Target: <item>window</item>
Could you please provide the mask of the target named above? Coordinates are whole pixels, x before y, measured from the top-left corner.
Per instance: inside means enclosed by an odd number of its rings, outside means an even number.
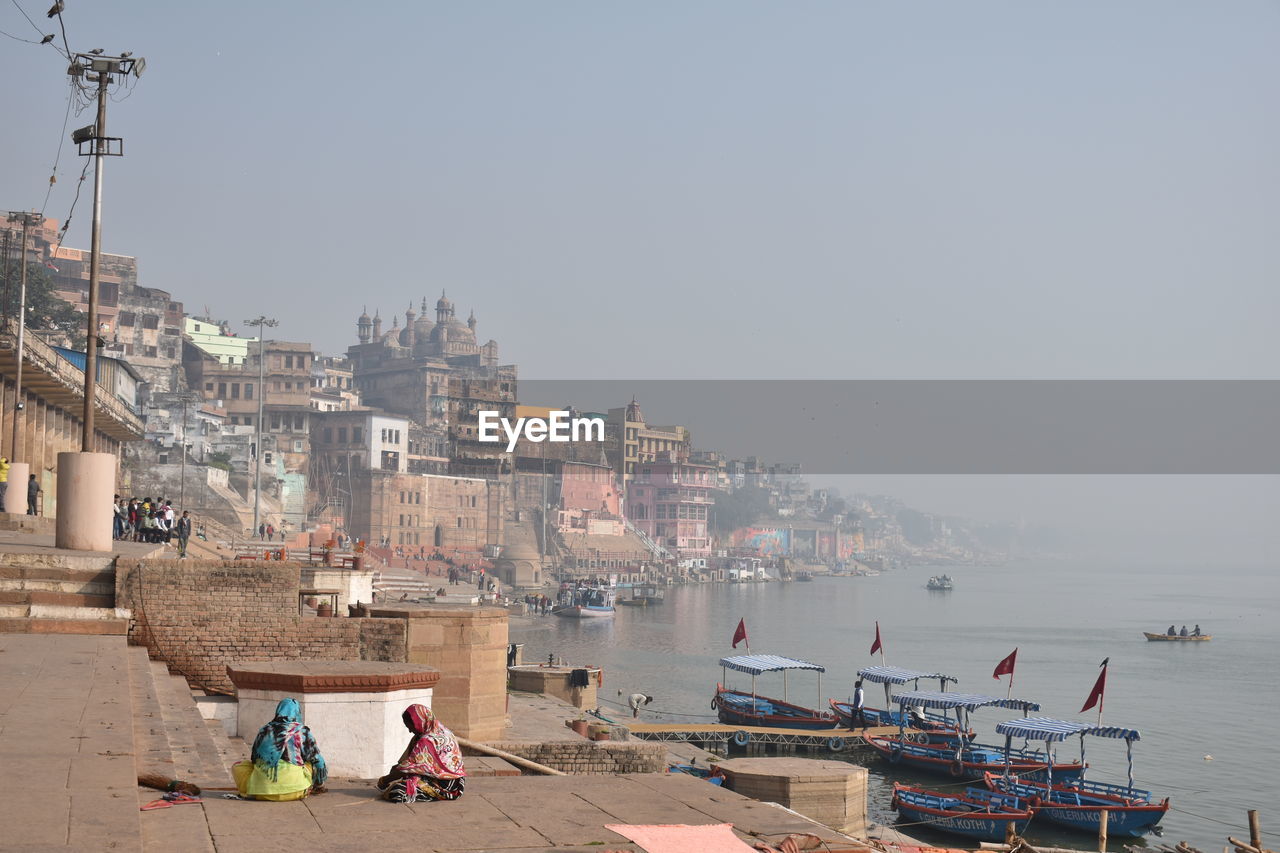
[[[214,388],[214,382],[205,382],[205,391],[212,392]]]
[[[254,387],[253,383],[245,383],[244,388],[244,399],[249,400],[253,400],[253,395]]]
[[[242,417],[242,424],[247,426],[251,426],[253,422],[252,418],[246,415]]]
[[[227,399],[227,383],[223,382],[218,382],[218,399]]]
[[[230,423],[233,425],[238,425],[239,421],[238,417],[234,415],[230,417]]]
[[[149,330],[156,330],[159,326],[158,316],[153,315],[144,315],[142,318],[142,328]]]
[[[130,327],[134,326],[136,321],[134,312],[119,312],[117,319],[117,325],[121,327]]]
[[[231,399],[240,399],[240,383],[231,383]]]
[[[294,415],[294,429],[297,431],[301,431],[305,429],[305,421],[306,415],[299,413]]]
[[[339,427],[337,431],[338,437],[338,443],[343,444],[347,443],[347,427]]]
[[[327,444],[332,443],[332,428],[326,427],[323,431],[323,441]]]
[[[279,431],[281,427],[280,416],[279,414],[272,414],[270,423],[272,431]]]
[[[362,433],[362,427],[357,426],[352,428],[352,437],[353,441],[358,443],[363,440]]]
[[[284,358],[284,367],[287,369],[292,369],[293,365],[293,355],[286,355]]]
[[[157,348],[154,346],[145,346],[144,349],[144,356],[154,358],[157,354]]]

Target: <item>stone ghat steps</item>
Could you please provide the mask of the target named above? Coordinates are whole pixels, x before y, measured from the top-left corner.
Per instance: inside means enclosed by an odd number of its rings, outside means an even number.
[[[130,612],[114,608],[114,557],[106,555],[14,550],[3,553],[0,569],[0,633],[123,635],[127,633]]]
[[[230,787],[233,783],[220,751],[214,740],[212,729],[200,714],[184,677],[169,674],[166,663],[151,661],[151,668],[166,735],[167,735],[177,777],[194,782],[202,787]]]

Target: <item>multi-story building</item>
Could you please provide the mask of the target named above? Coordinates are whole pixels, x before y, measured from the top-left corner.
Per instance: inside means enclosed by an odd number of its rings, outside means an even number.
[[[503,446],[478,442],[477,413],[482,409],[499,411],[502,416],[510,418],[515,408],[517,375],[515,365],[499,365],[497,342],[478,343],[474,313],[465,323],[457,319],[453,303],[443,294],[436,304],[436,321],[428,318],[425,298],[420,315],[408,308],[403,329],[395,316],[391,329],[383,333],[381,316],[364,313],[356,320],[358,343],[347,350],[356,389],[362,403],[406,416],[423,428],[440,430],[449,443],[450,472],[468,476],[497,477],[502,471]]]
[[[715,467],[686,462],[673,452],[665,459],[637,463],[633,479],[626,487],[627,516],[638,529],[667,549],[685,566],[704,567],[711,554],[711,544],[708,531],[708,515],[713,502],[711,493],[715,483]]]
[[[318,411],[344,411],[359,408],[359,399],[354,387],[354,380],[350,362],[344,358],[329,357],[317,354],[313,364],[311,379],[311,407]]]
[[[242,365],[247,361],[250,344],[258,340],[254,337],[240,337],[231,332],[229,325],[224,321],[213,321],[205,317],[186,317],[184,323],[184,335],[191,343],[220,362],[229,365]]]
[[[244,363],[225,363],[188,340],[184,347],[184,366],[189,387],[208,401],[218,401],[227,414],[228,427],[249,426],[258,430],[258,396],[263,396],[262,448],[251,446],[251,457],[261,451],[264,473],[273,483],[264,483],[281,507],[281,520],[300,530],[307,517],[307,473],[309,468],[310,442],[312,346],[308,343],[279,341],[251,342]],[[265,349],[265,365],[258,362]]]
[[[692,440],[690,431],[684,426],[651,426],[646,423],[638,402],[633,398],[627,406],[609,409],[607,420],[607,452],[609,460],[624,486],[634,481],[636,466],[644,462],[670,458],[687,459],[690,453]]]
[[[492,480],[406,473],[374,469],[353,474],[353,498],[346,526],[352,534],[374,544],[436,548],[448,553],[454,550],[479,555],[487,546],[501,543],[505,512],[504,487]]]

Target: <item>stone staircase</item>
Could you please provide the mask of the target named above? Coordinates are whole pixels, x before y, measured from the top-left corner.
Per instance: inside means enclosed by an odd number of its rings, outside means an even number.
[[[202,718],[184,677],[170,674],[165,663],[150,660],[144,647],[129,647],[128,654],[132,693],[135,747],[139,774],[152,773],[193,782],[203,788],[229,788],[233,786],[230,765],[247,756],[247,749],[239,742],[226,737],[220,723]]]
[[[419,598],[434,599],[436,590],[441,586],[447,586],[447,582],[437,577],[428,577],[422,573],[411,570],[387,567],[382,569],[375,574],[373,584],[375,589],[379,594],[379,600],[385,602],[394,602],[407,594],[407,601]]]
[[[50,550],[44,551],[7,551],[0,554],[0,633],[38,633],[123,635],[127,633],[129,612],[114,607],[115,556],[107,554],[75,554]]]

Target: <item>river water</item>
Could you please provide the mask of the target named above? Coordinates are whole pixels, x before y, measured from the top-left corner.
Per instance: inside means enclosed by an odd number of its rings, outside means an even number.
[[[821,707],[829,696],[847,700],[857,669],[881,661],[869,653],[878,619],[888,664],[957,676],[959,691],[1005,695],[1005,684],[992,679],[992,669],[1015,648],[1019,649],[1013,695],[1041,703],[1041,715],[1096,722],[1096,712],[1078,714],[1105,658],[1110,658],[1103,722],[1139,729],[1143,738],[1135,746],[1135,783],[1172,800],[1163,824],[1165,842],[1184,840],[1208,852],[1223,848],[1226,834],[1247,839],[1247,808],[1260,808],[1265,843],[1275,849],[1280,838],[1280,746],[1262,719],[1280,709],[1280,581],[1271,569],[1232,569],[1216,566],[1140,569],[1062,562],[944,569],[956,580],[953,592],[930,592],[924,588],[928,575],[945,570],[916,567],[866,578],[818,577],[812,583],[708,584],[671,588],[662,607],[620,609],[615,619],[579,620],[548,617],[512,621],[512,642],[524,642],[526,663],[553,655],[568,662],[605,667],[602,710],[619,713],[617,690],[654,695],[641,720],[685,722],[711,720],[710,699],[722,672],[717,660],[732,653],[730,639],[740,617],[746,620],[752,651],[796,657],[823,665]],[[1124,783],[1126,773],[1122,742],[1088,739],[1089,778]],[[889,824],[892,779],[879,759],[867,759],[871,773],[870,808],[874,819]],[[1206,643],[1147,643],[1141,631],[1161,632],[1171,623],[1198,625],[1215,639]],[[819,702],[818,677],[811,672],[792,672],[787,680],[791,701],[813,706]],[[980,742],[1002,743],[993,726],[1015,715],[1000,709],[979,709],[971,718]],[[1040,841],[1093,850],[1088,837],[1042,831]],[[782,697],[781,675],[764,675],[757,680],[760,694]],[[1078,756],[1078,738],[1059,745],[1062,760]],[[883,687],[869,684],[868,705],[883,706]],[[730,685],[750,687],[750,676],[730,673]],[[943,781],[932,776],[899,776],[918,781]]]

